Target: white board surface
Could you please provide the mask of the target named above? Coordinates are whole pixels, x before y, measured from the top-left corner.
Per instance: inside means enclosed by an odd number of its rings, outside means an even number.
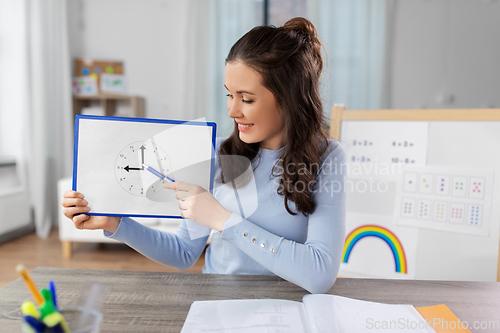
[[[75,160],[73,180],[73,189],[84,194],[91,209],[90,214],[151,217],[180,218],[180,211],[174,190],[162,189],[163,181],[142,167],[143,162],[175,180],[199,185],[209,191],[212,186],[213,164],[215,132],[215,124],[211,123],[111,117],[87,116],[78,116],[75,131]]]
[[[425,227],[421,225],[405,225],[397,224],[398,227],[418,230],[418,243],[416,255],[415,279],[428,279],[475,281],[497,281],[500,223],[500,206],[493,204],[500,201],[500,178],[493,176],[500,171],[500,129],[500,122],[474,121],[433,121],[428,123],[426,162],[422,167],[443,174],[439,170],[448,170],[450,177],[456,176],[459,170],[468,170],[464,175],[469,186],[472,178],[484,178],[487,182],[490,191],[482,199],[469,196],[463,199],[453,200],[454,196],[450,194],[449,199],[450,203],[455,201],[466,204],[468,213],[468,205],[483,200],[485,208],[491,201],[487,224],[475,229],[476,233]],[[404,174],[404,167],[396,173],[387,176],[379,174],[368,178],[387,183],[387,187],[378,187],[383,190],[357,192],[355,187],[347,193],[347,218],[354,213],[377,217],[384,216],[392,219],[403,199],[397,187]],[[365,269],[352,274],[341,267],[340,274],[348,276],[381,277],[380,271],[375,271],[368,264]],[[344,121],[342,125],[342,137],[353,137],[347,132],[357,125],[355,121]],[[351,175],[348,180],[354,182],[367,182],[367,176],[363,175],[359,177]],[[379,135],[378,121],[371,121],[372,131]],[[362,247],[360,241],[360,247],[352,252],[357,256],[362,256]],[[438,193],[432,192],[432,198],[439,198]],[[391,277],[392,271],[388,272],[384,277]],[[433,172],[435,183],[438,174]],[[369,138],[370,133],[366,132],[364,137]],[[414,196],[422,197],[425,192]],[[486,174],[480,174],[482,169]],[[402,124],[410,122],[398,122]],[[347,221],[348,227],[351,221]],[[397,214],[401,214],[400,209]]]

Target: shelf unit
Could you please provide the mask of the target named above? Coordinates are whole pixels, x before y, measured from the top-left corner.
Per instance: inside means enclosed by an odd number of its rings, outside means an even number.
[[[103,110],[105,116],[116,116],[117,103],[120,101],[129,101],[132,112],[131,116],[137,118],[145,118],[145,99],[141,97],[133,95],[103,94],[97,95],[73,95],[73,117],[81,113],[83,108],[88,107],[92,104],[99,103]],[[71,221],[64,217],[62,213],[62,206],[59,206],[59,236],[62,243],[63,257],[70,260],[72,253],[72,243],[76,241],[81,242],[97,242],[101,243],[108,242],[117,242],[104,237],[102,230],[78,230],[72,225]],[[65,178],[58,181],[58,197],[62,197],[64,191],[71,188],[72,178]],[[176,228],[169,230],[175,232]]]
[[[118,101],[127,101],[130,103],[132,111],[132,117],[142,118],[145,117],[145,99],[141,97],[133,95],[125,95],[103,94],[97,95],[73,95],[73,116],[80,114],[82,109],[89,106],[93,102],[99,102],[102,107],[104,111],[104,116],[116,116],[116,107]]]

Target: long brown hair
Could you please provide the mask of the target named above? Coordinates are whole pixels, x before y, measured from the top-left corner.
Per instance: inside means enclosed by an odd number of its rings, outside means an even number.
[[[320,93],[319,81],[323,67],[320,42],[314,25],[306,19],[298,17],[290,20],[281,27],[267,26],[255,27],[238,40],[231,49],[225,62],[240,62],[261,73],[263,86],[273,93],[279,110],[283,116],[285,129],[283,150],[280,158],[273,167],[270,177],[281,177],[277,193],[284,196],[285,208],[291,215],[297,215],[289,207],[288,200],[294,202],[297,210],[306,216],[314,211],[316,205],[310,190],[315,184],[315,176],[319,173],[320,158],[328,146],[326,124]],[[251,161],[256,157],[259,151],[259,143],[247,144],[240,139],[237,123],[230,137],[221,144],[219,155],[238,155],[246,157]],[[226,174],[226,181],[235,178]]]

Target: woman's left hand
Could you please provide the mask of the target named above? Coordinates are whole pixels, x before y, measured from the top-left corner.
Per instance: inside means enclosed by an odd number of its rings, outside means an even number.
[[[201,225],[208,227],[217,231],[222,232],[226,220],[228,220],[232,213],[225,209],[211,193],[198,185],[191,184],[180,181],[168,182],[163,185],[164,188],[176,190],[176,198],[181,201],[179,207],[181,210],[181,216],[196,222]]]

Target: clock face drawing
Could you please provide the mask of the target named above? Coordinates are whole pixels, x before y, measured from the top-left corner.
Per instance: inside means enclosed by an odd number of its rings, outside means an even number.
[[[124,147],[119,153],[116,159],[114,170],[118,183],[127,193],[138,196],[148,196],[156,194],[162,190],[163,181],[144,168],[143,163],[155,169],[164,175],[171,173],[171,164],[168,156],[163,149],[149,141],[142,142],[134,142]]]

